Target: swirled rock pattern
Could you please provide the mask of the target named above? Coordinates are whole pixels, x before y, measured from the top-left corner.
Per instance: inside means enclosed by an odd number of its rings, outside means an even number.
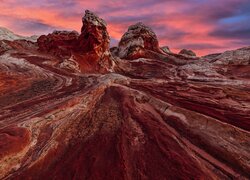
[[[214,55],[197,58],[161,52],[152,49],[142,57],[133,60],[122,59],[115,53],[111,56],[108,47],[108,36],[106,32],[104,21],[95,17],[91,12],[87,11],[83,20],[85,25],[79,37],[76,33],[60,32],[55,32],[50,35],[41,37],[37,44],[27,41],[0,41],[0,108],[0,179],[246,179],[250,178],[250,67],[247,59],[250,52],[249,48],[240,49],[228,54]],[[241,61],[245,63],[221,63],[226,59]],[[112,68],[112,72],[97,67],[104,62],[104,67]],[[66,46],[73,50],[68,52]],[[113,48],[112,52],[119,49]]]

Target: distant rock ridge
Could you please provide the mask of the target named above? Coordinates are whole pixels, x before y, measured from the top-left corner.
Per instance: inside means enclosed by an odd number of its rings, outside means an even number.
[[[186,49],[182,49],[179,53],[181,55],[195,56],[197,55],[191,50]]]
[[[19,35],[16,34],[4,27],[0,27],[0,40],[7,40],[11,41],[18,40],[26,40],[34,42],[36,42],[38,38],[39,37],[35,35],[28,37],[23,36]]]
[[[214,62],[215,64],[228,65],[250,65],[250,46],[247,47],[239,48],[240,49],[227,51],[226,52],[219,54],[212,59],[211,62]]]

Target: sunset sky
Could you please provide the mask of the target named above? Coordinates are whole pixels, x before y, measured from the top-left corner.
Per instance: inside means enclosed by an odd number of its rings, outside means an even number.
[[[19,0],[0,0],[0,26],[6,27],[18,34],[25,35],[31,35],[35,34],[39,35],[49,33],[56,29],[63,30],[75,30],[80,31],[81,25],[81,19],[86,8],[96,13],[108,22],[108,28],[112,41],[112,45],[116,45],[122,35],[127,29],[128,26],[140,21],[149,26],[156,32],[161,46],[168,45],[172,51],[177,52],[183,48],[193,49],[199,55],[203,55],[241,47],[250,45],[250,0],[128,0],[124,1],[112,0]]]

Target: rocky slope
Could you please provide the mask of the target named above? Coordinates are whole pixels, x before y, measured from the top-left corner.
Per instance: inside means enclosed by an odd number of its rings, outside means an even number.
[[[35,35],[30,37],[26,37],[14,34],[14,33],[6,28],[2,27],[0,27],[0,40],[7,40],[11,41],[15,40],[19,40],[23,39],[24,40],[28,40],[34,42],[36,42],[37,38],[39,37]]]
[[[82,20],[83,26],[80,35],[76,32],[57,31],[45,36],[41,36],[36,43],[24,40],[9,41],[5,40],[0,41],[0,179],[246,179],[250,178],[250,69],[249,60],[250,52],[249,47],[220,54],[201,57],[197,57],[193,54],[174,54],[169,49],[159,47],[157,38],[153,30],[140,23],[129,27],[128,32],[124,34],[118,46],[109,50],[109,38],[105,21],[87,10]]]

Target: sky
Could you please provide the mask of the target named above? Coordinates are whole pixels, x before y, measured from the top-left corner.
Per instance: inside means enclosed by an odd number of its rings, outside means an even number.
[[[138,22],[142,22],[152,28],[157,35],[159,41],[161,46],[169,46],[172,51],[176,53],[184,48],[191,49],[199,55],[203,55],[211,53],[215,53],[250,45],[250,0],[128,0],[124,1],[120,0],[0,0],[0,25],[22,35],[35,35],[47,34],[56,30],[75,30],[80,31],[82,25],[81,18],[84,14],[85,10],[88,9],[94,12],[106,21],[108,25],[108,30],[111,37],[111,46],[116,45],[129,26]]]

